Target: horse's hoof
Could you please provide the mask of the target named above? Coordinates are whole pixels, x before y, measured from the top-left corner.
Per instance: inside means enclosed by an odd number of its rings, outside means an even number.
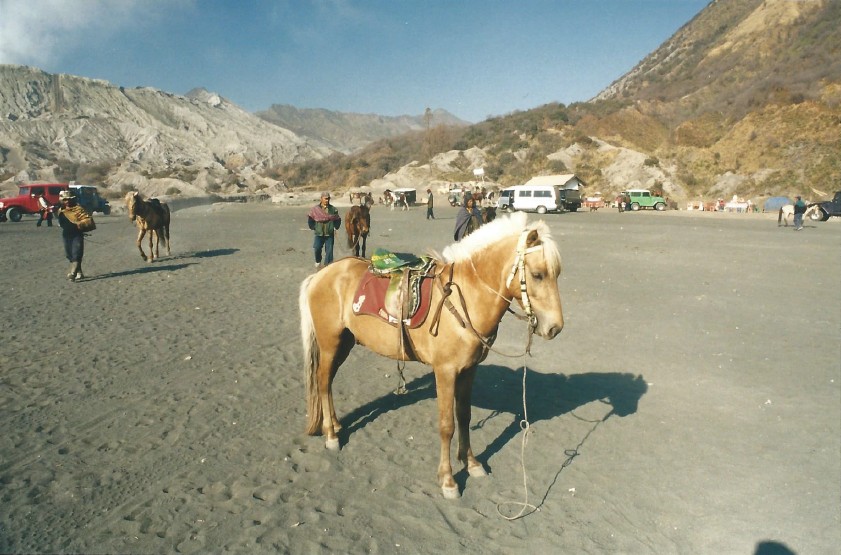
[[[327,439],[326,442],[326,447],[328,450],[335,451],[339,451],[340,446],[339,439],[337,438],[333,438],[331,439]]]
[[[442,494],[445,499],[456,499],[460,498],[460,494],[459,490],[457,486],[450,487],[442,486]]]
[[[482,465],[479,464],[474,466],[468,467],[468,472],[471,477],[486,477],[487,473]]]

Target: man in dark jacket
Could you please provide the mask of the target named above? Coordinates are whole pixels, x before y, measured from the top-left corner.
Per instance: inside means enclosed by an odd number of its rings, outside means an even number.
[[[807,209],[807,205],[801,198],[801,196],[796,196],[796,201],[793,208],[794,218],[794,224],[795,230],[803,230],[803,218],[805,213]]]
[[[455,241],[459,241],[463,238],[479,228],[482,224],[481,212],[476,205],[475,199],[472,193],[466,192],[464,199],[464,203],[457,214],[453,237]]]
[[[314,231],[314,241],[313,245],[316,268],[320,268],[333,262],[334,232],[341,224],[341,219],[336,208],[330,204],[331,197],[329,192],[325,191],[321,193],[320,203],[313,207],[308,214],[308,227]]]
[[[75,222],[71,220],[72,216],[68,217],[77,206],[77,198],[71,191],[65,190],[60,193],[59,198],[61,205],[58,215],[58,220],[59,224],[62,229],[62,236],[66,257],[71,263],[70,271],[67,275],[67,279],[75,282],[84,278],[81,266],[84,253],[84,233],[80,230]]]

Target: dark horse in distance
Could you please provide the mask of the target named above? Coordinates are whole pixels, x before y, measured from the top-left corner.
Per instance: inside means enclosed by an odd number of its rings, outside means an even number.
[[[347,235],[347,245],[348,249],[353,249],[355,256],[360,256],[360,251],[363,258],[366,256],[366,249],[367,239],[370,229],[370,208],[366,205],[359,206],[354,204],[349,211],[345,220],[345,227]]]
[[[167,255],[170,255],[170,210],[168,205],[154,198],[146,200],[135,190],[126,195],[126,204],[130,220],[136,223],[139,230],[136,243],[143,261],[147,261],[147,257],[142,247],[142,241],[147,232],[149,233],[149,261],[153,262],[155,258],[159,258],[158,248],[161,239],[163,239],[167,250]]]

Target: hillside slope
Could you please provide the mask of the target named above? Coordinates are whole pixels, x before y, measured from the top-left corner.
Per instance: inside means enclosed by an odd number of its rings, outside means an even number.
[[[258,117],[292,131],[301,136],[317,140],[326,144],[335,150],[347,154],[359,150],[376,141],[426,129],[437,125],[466,126],[470,124],[441,109],[430,110],[422,116],[384,116],[373,114],[344,113],[322,109],[302,109],[287,105],[272,105],[268,110],[255,113]]]
[[[325,156],[332,151],[327,146],[266,122],[218,96],[210,93],[189,98],[150,88],[125,89],[104,81],[66,75],[54,75],[29,67],[0,64],[0,181],[89,179],[118,189],[139,188],[154,195],[174,187],[184,193],[205,194],[207,190],[232,191],[276,185],[256,175],[264,168]]]
[[[814,200],[826,196],[841,185],[841,2],[826,0],[719,0],[712,2],[666,42],[592,100],[567,106],[555,103],[494,118],[463,129],[441,127],[373,144],[349,159],[331,158],[291,165],[276,171],[292,186],[314,186],[314,181],[342,186],[372,184],[424,187],[447,183],[474,184],[473,170],[482,166],[485,186],[504,186],[523,182],[535,175],[574,172],[588,184],[588,190],[611,196],[631,186],[658,190],[677,202],[739,196],[760,200],[768,195],[801,193]]]

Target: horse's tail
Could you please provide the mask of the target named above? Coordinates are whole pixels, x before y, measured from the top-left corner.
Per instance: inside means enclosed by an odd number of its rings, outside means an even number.
[[[319,364],[319,350],[315,334],[312,316],[309,305],[309,286],[316,274],[307,277],[301,284],[299,295],[299,306],[301,322],[301,331],[304,365],[304,378],[306,395],[307,415],[306,434],[315,435],[321,431],[321,427],[323,415],[322,407],[317,385],[317,372]]]
[[[167,203],[162,203],[162,212],[163,216],[162,220],[166,245],[168,250],[170,249],[170,209]]]

